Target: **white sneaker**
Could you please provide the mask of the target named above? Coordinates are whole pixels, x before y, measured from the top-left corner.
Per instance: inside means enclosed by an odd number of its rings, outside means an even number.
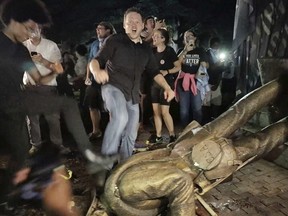
[[[32,146],[29,151],[29,154],[32,155],[36,153],[39,149],[38,147],[32,145]]]

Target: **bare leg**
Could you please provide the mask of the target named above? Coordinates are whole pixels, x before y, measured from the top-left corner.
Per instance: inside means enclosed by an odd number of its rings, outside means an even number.
[[[167,128],[169,132],[170,137],[171,136],[175,136],[174,126],[173,119],[169,111],[170,106],[168,105],[161,105],[161,111],[163,118],[164,121]]]
[[[89,107],[90,116],[92,123],[93,130],[92,133],[94,133],[94,134],[101,131],[100,128],[100,122],[101,118],[100,111],[96,109],[90,108]]]
[[[154,120],[156,132],[156,134],[159,138],[160,137],[162,136],[162,124],[161,111],[160,104],[158,103],[154,103],[152,104],[154,116]]]

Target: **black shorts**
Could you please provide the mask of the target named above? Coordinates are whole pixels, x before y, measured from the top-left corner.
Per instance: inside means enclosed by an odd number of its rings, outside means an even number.
[[[100,86],[88,85],[86,89],[84,101],[84,105],[88,106],[90,108],[102,110],[103,108],[103,101],[101,93],[101,88]]]
[[[161,105],[170,105],[170,102],[166,102],[168,101],[164,98],[164,89],[160,87],[157,83],[154,82],[151,89],[151,102],[154,103],[159,103]]]

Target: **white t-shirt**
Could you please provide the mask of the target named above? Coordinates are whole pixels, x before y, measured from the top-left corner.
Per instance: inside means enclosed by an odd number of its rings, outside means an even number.
[[[86,56],[83,56],[77,55],[77,59],[78,58],[75,65],[74,69],[77,76],[81,76],[84,77],[86,73],[87,68],[87,64],[88,62]]]
[[[61,53],[56,43],[50,40],[46,39],[42,37],[40,42],[37,46],[33,45],[31,41],[29,39],[23,42],[23,43],[27,48],[30,52],[34,51],[41,54],[44,58],[53,63],[60,62],[61,62],[62,58],[61,57]],[[52,72],[51,71],[51,70],[42,65],[38,63],[35,63],[36,66],[39,72],[42,76],[44,76]],[[25,72],[23,79],[24,84],[27,84],[29,81],[32,85],[33,84],[35,83],[31,77]],[[47,83],[45,83],[45,85],[56,86],[58,86],[57,85],[56,77]]]

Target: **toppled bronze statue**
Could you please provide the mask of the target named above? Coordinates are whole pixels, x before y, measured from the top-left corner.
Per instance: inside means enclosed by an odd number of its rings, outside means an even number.
[[[248,136],[234,139],[229,136],[242,126],[261,108],[273,102],[283,89],[279,79],[271,82],[252,92],[244,97],[219,117],[213,121],[201,127],[196,121],[187,126],[176,142],[166,148],[136,154],[126,161],[116,167],[106,181],[104,194],[101,198],[101,202],[106,208],[107,212],[111,211],[117,215],[134,216],[150,216],[157,215],[168,207],[170,216],[191,216],[195,215],[195,195],[204,193],[216,185],[219,180],[224,179],[232,174],[241,166],[252,159],[261,157],[277,146],[283,144],[287,138],[288,134],[288,124],[286,118],[265,128],[259,132]]]

